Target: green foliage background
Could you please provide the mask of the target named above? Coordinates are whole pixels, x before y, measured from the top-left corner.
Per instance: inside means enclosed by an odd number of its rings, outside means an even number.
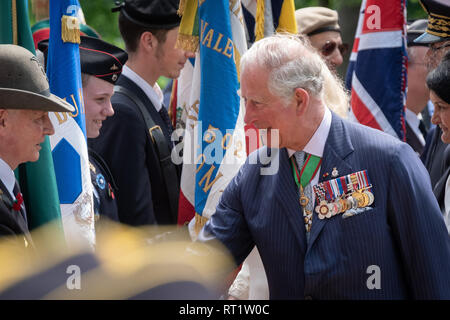
[[[124,44],[120,36],[118,28],[118,13],[112,13],[111,8],[115,6],[114,0],[79,0],[81,6],[83,10],[87,24],[89,25],[99,32],[104,40],[112,43],[124,49]],[[296,9],[311,6],[323,6],[338,10],[344,6],[349,7],[354,7],[359,8],[361,4],[361,0],[295,0],[295,5]],[[423,10],[419,3],[419,0],[408,0],[407,5],[407,12],[408,20],[412,20],[420,18],[427,18],[426,14]],[[30,17],[32,25],[35,21],[31,11],[31,4],[30,7]]]
[[[78,0],[83,10],[87,24],[97,30],[102,37],[102,39],[124,49],[124,44],[118,29],[118,12],[113,13],[111,10],[115,5],[115,0]],[[361,0],[294,0],[296,9],[311,6],[322,6],[331,8],[339,11],[341,16],[342,11],[350,12],[350,17],[353,16],[353,11],[355,16],[353,21],[341,21],[340,24],[343,29],[343,40],[351,45],[353,40],[355,30],[357,21],[357,13],[361,5]],[[407,0],[407,20],[413,20],[423,18],[427,18],[426,14],[419,3],[419,0]],[[341,75],[344,75],[348,60],[342,65],[338,70]],[[35,22],[31,9],[31,0],[28,0],[30,4],[29,8],[31,24],[32,26]],[[163,88],[168,79],[163,78],[158,81]],[[347,29],[343,24],[346,22],[348,23]],[[343,58],[349,60],[348,56]]]

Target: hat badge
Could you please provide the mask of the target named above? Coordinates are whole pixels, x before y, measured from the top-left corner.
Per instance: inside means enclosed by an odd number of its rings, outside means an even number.
[[[119,69],[114,63],[113,66],[109,69],[112,70],[114,71]]]
[[[112,80],[115,81],[116,81],[118,77],[117,74],[113,74],[112,76]]]

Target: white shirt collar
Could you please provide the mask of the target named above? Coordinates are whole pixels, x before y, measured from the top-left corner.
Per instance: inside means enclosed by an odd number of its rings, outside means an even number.
[[[2,159],[0,157],[0,179],[3,183],[9,192],[13,199],[15,198],[13,191],[15,183],[15,178],[14,173],[10,166]]]
[[[150,100],[154,106],[158,113],[162,107],[163,95],[162,91],[157,82],[156,81],[153,87],[139,75],[126,65],[122,68],[122,75],[127,77],[138,85],[144,92]]]
[[[323,118],[319,126],[309,141],[304,148],[303,151],[310,154],[321,157],[323,156],[325,145],[331,126],[332,116],[330,111],[326,106]],[[287,149],[290,158],[297,150]]]
[[[421,118],[421,114],[417,115],[413,112],[407,108],[405,108],[405,118],[407,122],[412,129],[413,131],[420,141],[422,145],[425,145],[425,140],[422,133],[419,128],[419,126]]]

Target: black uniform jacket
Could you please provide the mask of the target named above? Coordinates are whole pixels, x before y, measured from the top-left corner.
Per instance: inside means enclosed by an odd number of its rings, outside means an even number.
[[[116,202],[117,188],[114,179],[108,167],[103,159],[93,150],[89,148],[89,156],[91,179],[94,189],[95,187],[96,192],[94,192],[94,209],[96,221],[102,217],[100,216],[105,216],[114,221],[119,221],[117,201]]]
[[[2,181],[0,179],[0,237],[7,236],[17,236],[9,239],[17,240],[17,244],[22,247],[33,247],[33,243],[28,227],[27,223],[23,215],[25,213],[19,210],[14,210],[13,206],[14,202],[12,198]]]
[[[138,108],[127,96],[115,93],[111,100],[115,114],[103,122],[99,137],[90,141],[90,145],[96,152],[100,154],[110,168],[119,189],[117,198],[120,222],[131,225],[168,224],[176,224],[178,218],[170,213],[169,198],[166,190],[165,183],[174,183],[179,184],[180,176],[180,166],[177,167],[177,181],[164,181],[157,152],[151,138],[143,117]],[[154,122],[161,127],[167,141],[171,143],[166,124],[144,92],[135,83],[122,74],[116,84],[134,92],[147,108]]]

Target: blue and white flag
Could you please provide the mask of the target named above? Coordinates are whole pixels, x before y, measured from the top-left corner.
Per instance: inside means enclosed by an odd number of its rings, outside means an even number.
[[[75,108],[74,113],[51,113],[50,117],[56,133],[50,137],[51,146],[61,207],[61,213],[66,240],[69,247],[88,244],[93,247],[95,243],[95,237],[92,188],[90,177],[85,124],[85,113],[82,94],[81,71],[79,51],[79,26],[76,16],[80,8],[78,0],[50,0],[50,33],[47,63],[47,73],[49,80],[51,92],[72,104]]]

